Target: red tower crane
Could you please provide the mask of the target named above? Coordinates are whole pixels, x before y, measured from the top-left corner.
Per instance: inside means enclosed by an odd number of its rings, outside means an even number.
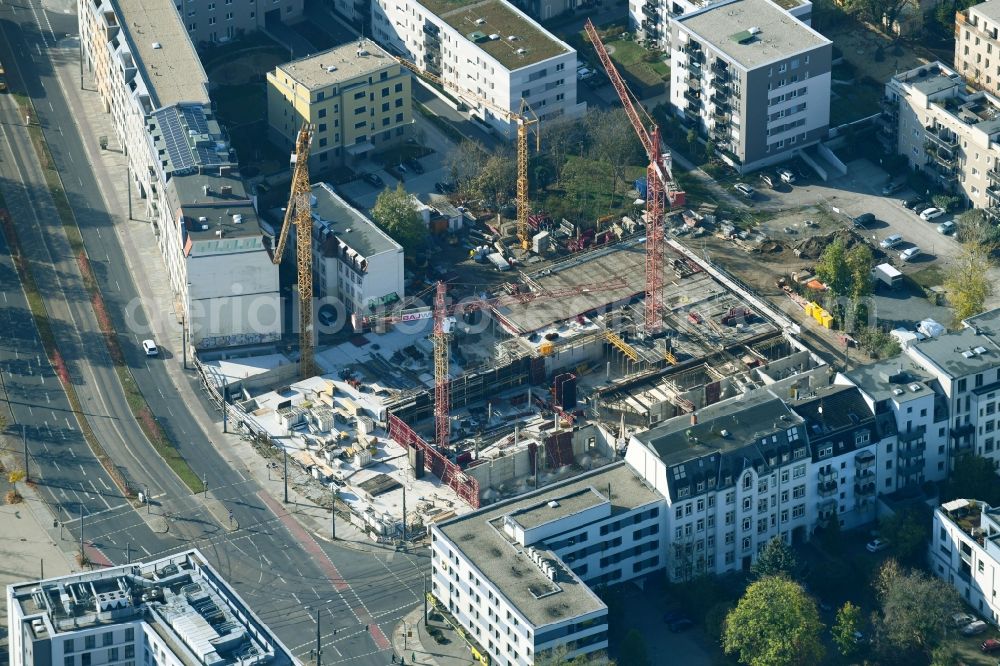
[[[447,450],[450,444],[450,399],[449,346],[451,334],[449,316],[460,315],[480,310],[559,298],[586,293],[594,293],[627,287],[626,278],[620,277],[597,284],[583,285],[536,292],[526,291],[507,294],[492,298],[466,301],[451,305],[447,304],[445,283],[440,281],[436,284],[432,309],[398,310],[387,315],[355,320],[355,329],[376,325],[429,319],[433,318],[433,334],[435,377],[435,401],[434,405],[435,441],[440,450]]]
[[[667,202],[671,205],[683,205],[684,193],[673,189],[670,153],[663,148],[659,128],[641,105],[636,102],[610,58],[592,22],[588,18],[585,28],[601,62],[620,98],[624,109],[649,158],[647,170],[645,279],[644,323],[646,334],[655,334],[662,325],[663,298],[662,293],[664,264],[663,249],[663,220]],[[652,129],[648,130],[639,114],[641,109]]]

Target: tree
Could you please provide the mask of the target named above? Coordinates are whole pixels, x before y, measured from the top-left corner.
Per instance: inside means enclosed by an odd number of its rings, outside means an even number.
[[[563,172],[569,155],[582,153],[583,146],[586,142],[587,136],[585,125],[574,119],[563,118],[545,126],[545,130],[542,134],[543,146],[543,153],[548,160],[553,174],[557,182],[562,182]]]
[[[620,652],[620,658],[624,664],[639,666],[648,666],[649,660],[645,641],[641,633],[635,629],[631,629],[626,635],[622,644]]]
[[[822,626],[816,605],[799,584],[781,577],[768,577],[752,583],[733,611],[726,618],[722,644],[726,654],[736,654],[742,662],[754,666],[794,666],[821,662],[825,652],[821,638]]]
[[[993,286],[987,275],[990,264],[987,251],[979,246],[966,244],[945,274],[945,287],[949,295],[949,299],[955,311],[954,316],[957,323],[984,310],[986,299],[992,294]]]
[[[948,501],[961,498],[974,498],[994,506],[1000,504],[1000,480],[990,459],[968,453],[955,458],[954,468],[942,490],[942,501]]]
[[[957,239],[962,243],[981,247],[989,254],[995,253],[1000,247],[1000,227],[992,224],[986,216],[982,209],[971,209],[962,213],[956,217],[957,228]]]
[[[815,271],[818,279],[828,286],[833,296],[848,296],[851,285],[851,271],[847,262],[845,245],[842,239],[838,237],[826,247],[816,264]]]
[[[850,274],[851,281],[849,294],[853,301],[858,301],[871,295],[873,288],[873,282],[871,274],[871,269],[874,264],[874,257],[869,246],[864,243],[858,243],[847,252],[846,261]]]
[[[843,656],[850,658],[858,651],[859,646],[855,638],[855,632],[859,632],[863,622],[861,609],[848,600],[837,612],[835,623],[831,629],[832,638],[838,649]]]
[[[402,183],[398,183],[395,190],[387,188],[379,194],[374,206],[371,210],[371,216],[373,220],[385,229],[390,236],[402,245],[406,254],[412,256],[424,247],[427,230],[422,221],[411,196],[404,188]]]
[[[931,532],[932,516],[930,510],[924,505],[913,505],[899,510],[895,513],[881,519],[879,523],[880,534],[889,541],[891,551],[896,559],[905,564],[915,566],[922,564],[925,560],[927,543],[931,541]]]
[[[710,162],[714,159],[716,150],[716,145],[714,140],[708,139],[705,145],[705,162]]]
[[[907,4],[909,0],[849,0],[846,4],[850,10],[858,15],[861,19],[894,33],[895,25],[901,11]]]
[[[619,183],[624,181],[625,167],[638,161],[639,141],[623,109],[616,109],[611,111],[591,113],[587,115],[587,125],[592,154],[594,158],[608,165],[612,174],[612,201],[617,192]]]
[[[485,200],[488,206],[498,210],[514,198],[516,191],[517,169],[517,162],[515,157],[508,149],[490,155],[482,166],[480,171],[474,180],[474,190],[477,196]]]
[[[880,649],[905,652],[915,647],[929,657],[933,649],[942,642],[946,635],[946,618],[955,609],[961,607],[961,599],[953,587],[945,582],[918,571],[904,569],[891,559],[883,565],[876,578],[875,587],[880,607],[876,619],[876,630]]]
[[[456,186],[459,197],[464,200],[473,198],[472,190],[475,178],[481,172],[489,154],[480,143],[468,139],[464,139],[450,152],[447,163],[451,179]]]
[[[771,576],[781,576],[791,579],[796,577],[799,569],[799,564],[793,551],[781,536],[776,536],[767,543],[759,554],[756,561],[751,565],[750,572],[755,579],[760,579]]]
[[[945,211],[951,211],[959,202],[958,197],[944,194],[940,194],[932,196],[932,202],[934,206]]]

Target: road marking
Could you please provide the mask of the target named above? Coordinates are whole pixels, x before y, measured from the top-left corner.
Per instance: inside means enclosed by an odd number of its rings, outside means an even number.
[[[117,280],[115,280],[116,289],[119,291],[121,291],[120,286]]]
[[[104,485],[105,490],[109,492],[111,491],[111,489],[107,484],[102,477],[99,477],[99,480],[103,487]]]
[[[46,398],[46,402],[51,404],[51,400],[48,392],[45,392],[44,394]]]
[[[73,426],[71,425],[69,420],[68,417],[64,417],[67,427],[69,430],[73,430]]]
[[[54,108],[50,100],[48,103],[48,104],[50,107],[50,111],[54,113]]]
[[[81,187],[83,186],[82,180],[78,175],[78,181]]]

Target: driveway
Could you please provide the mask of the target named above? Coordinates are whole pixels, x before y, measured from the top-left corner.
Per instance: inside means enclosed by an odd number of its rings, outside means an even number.
[[[651,585],[645,590],[639,589],[635,584],[627,583],[620,586],[620,592],[625,601],[623,608],[624,612],[621,620],[623,627],[638,630],[646,644],[647,654],[653,658],[653,663],[663,663],[682,664],[686,666],[710,666],[712,660],[702,623],[698,622],[694,628],[680,633],[670,633],[662,621],[664,601],[661,594],[655,591],[659,586]]]

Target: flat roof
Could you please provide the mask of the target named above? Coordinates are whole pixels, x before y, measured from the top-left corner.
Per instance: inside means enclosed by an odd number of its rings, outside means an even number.
[[[900,355],[894,358],[854,367],[843,373],[875,401],[890,399],[898,403],[905,402],[932,394],[932,389],[927,385],[935,380],[933,376],[905,355]],[[914,391],[909,387],[913,384],[920,384],[922,389]]]
[[[990,0],[974,5],[968,8],[969,12],[974,12],[983,17],[989,19],[996,21],[1000,21],[1000,0]]]
[[[832,42],[785,11],[771,0],[725,0],[681,16],[674,20],[696,36],[744,67],[750,69],[808,50],[832,44]]]
[[[142,69],[156,108],[167,106],[180,102],[191,102],[210,103],[207,85],[207,76],[173,1],[169,0],[111,0],[121,17],[121,27],[134,53],[137,66]]]
[[[312,211],[316,226],[327,230],[343,243],[363,257],[370,257],[384,252],[401,251],[401,246],[366,216],[348,204],[326,183],[317,183],[312,185],[312,194],[317,199]]]
[[[924,95],[929,96],[958,87],[964,88],[964,83],[958,74],[940,62],[937,61],[895,74],[892,79],[899,84],[910,86]]]
[[[361,41],[351,41],[328,50],[286,63],[278,65],[277,69],[287,74],[299,84],[314,90],[380,71],[398,63],[390,54],[370,39],[365,38]],[[359,55],[359,49],[366,54]]]
[[[514,521],[524,529],[532,529],[549,523],[564,517],[579,513],[585,510],[606,503],[608,498],[590,487],[586,487],[577,491],[559,496],[554,506],[549,502],[553,500],[540,500],[534,505],[523,508],[509,514]]]
[[[259,219],[240,178],[230,175],[193,174],[173,177],[167,184],[168,188],[174,188],[186,224],[188,236],[195,241],[215,239],[222,230],[222,239],[262,236]],[[205,218],[204,224],[199,222],[201,217]],[[209,229],[201,229],[206,224]]]
[[[600,469],[455,519],[437,526],[479,571],[536,627],[540,627],[604,609],[606,605],[575,575],[561,575],[558,581],[558,591],[539,597],[534,592],[552,589],[553,583],[530,558],[521,546],[509,540],[495,524],[504,517],[540,504],[547,507],[548,501],[580,493],[593,489],[595,495],[607,501],[609,487],[612,516],[664,499],[661,495],[649,487],[633,469],[622,461]],[[561,498],[551,515],[547,514],[545,523],[551,521],[558,511],[567,516],[581,509],[572,502],[564,503]]]
[[[952,377],[961,377],[980,372],[1000,365],[1000,354],[997,347],[990,338],[977,333],[974,328],[964,328],[958,331],[946,333],[936,338],[931,338],[915,343],[911,348],[925,357]]]
[[[504,0],[419,0],[421,4],[511,71],[572,51],[569,46],[560,41],[534,21]],[[498,39],[490,40],[489,35],[499,35]],[[511,35],[517,39],[510,40]],[[523,49],[525,53],[517,53]]]

